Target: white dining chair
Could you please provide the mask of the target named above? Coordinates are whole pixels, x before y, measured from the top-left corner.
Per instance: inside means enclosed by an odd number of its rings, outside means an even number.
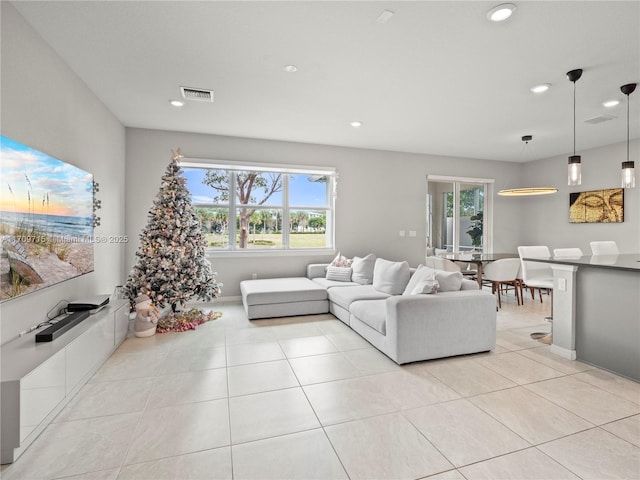
[[[525,261],[524,258],[551,258],[550,249],[546,246],[519,246],[518,251],[521,262],[523,281],[526,287],[536,288],[540,290],[540,299],[542,303],[541,289],[546,289],[550,292],[551,304],[551,313],[549,317],[544,318],[551,322],[553,318],[553,271],[550,264],[546,263],[531,261]],[[540,332],[533,332],[530,337],[546,342],[551,340],[547,337],[551,334]]]
[[[579,258],[583,256],[583,253],[581,249],[576,247],[569,248],[557,248],[553,250],[554,258],[562,258],[569,259],[574,258]]]
[[[593,255],[615,255],[619,254],[619,250],[617,245],[615,241],[591,241],[590,245]]]
[[[491,284],[493,294],[497,293],[498,303],[498,307],[501,308],[501,291],[504,286],[510,286],[514,287],[517,304],[520,305],[521,303],[517,277],[520,267],[520,260],[517,258],[507,258],[496,260],[487,264],[483,269],[483,284],[485,281]]]
[[[521,263],[521,268],[522,280],[525,287],[533,288],[540,290],[553,288],[553,273],[550,264],[538,262],[526,262],[522,260],[524,257],[531,258],[551,258],[551,254],[549,248],[545,246],[519,246],[518,250]],[[541,292],[540,295],[540,301],[543,302]]]
[[[457,272],[455,271],[461,271],[461,268],[452,261],[441,257],[435,256],[427,256],[425,259],[425,266],[438,270],[449,271]]]

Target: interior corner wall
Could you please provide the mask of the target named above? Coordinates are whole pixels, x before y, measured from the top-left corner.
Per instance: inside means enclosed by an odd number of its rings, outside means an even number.
[[[525,221],[522,225],[522,243],[529,245],[548,245],[550,249],[568,247],[580,247],[585,254],[591,254],[589,242],[599,240],[612,240],[616,241],[622,253],[640,253],[640,180],[636,169],[637,188],[624,190],[624,223],[569,223],[569,193],[614,188],[619,188],[621,183],[621,162],[626,160],[626,141],[590,150],[579,152],[582,158],[582,181],[580,186],[567,186],[567,156],[560,156],[538,161],[530,162],[524,165],[523,174],[528,182],[527,186],[555,186],[559,189],[558,193],[544,197],[542,201],[534,201],[535,197],[530,197],[522,203],[522,214]],[[630,158],[639,159],[640,141],[634,139],[630,146]]]
[[[95,229],[95,235],[106,236],[124,235],[124,209],[125,129],[119,122],[44,40],[31,27],[9,2],[4,1],[0,3],[1,25],[1,98],[0,125],[2,135],[34,148],[92,173],[101,187],[97,197],[103,204],[98,212],[102,224]],[[93,295],[113,292],[115,286],[123,281],[125,246],[120,243],[95,244],[94,272],[1,303],[0,342],[5,343],[14,338],[20,331],[46,320],[46,314],[62,300],[71,300]]]
[[[159,190],[160,179],[171,159],[171,151],[180,148],[184,157],[251,162],[336,167],[338,174],[336,209],[336,250],[349,257],[371,253],[390,260],[407,260],[413,267],[424,261],[426,242],[426,178],[427,174],[482,178],[494,178],[499,189],[509,182],[519,182],[520,164],[501,162],[318,145],[167,131],[127,128],[126,155],[126,200],[127,206],[126,231],[131,240],[127,246],[126,260],[127,272],[133,267],[140,234],[147,222],[147,214]],[[218,272],[218,279],[224,283],[223,296],[240,296],[239,282],[257,273],[259,278],[306,275],[306,264],[330,261],[332,254],[321,257],[305,255],[287,256],[253,256],[234,255],[217,255],[211,258],[213,269]],[[494,251],[516,251],[520,218],[518,202],[503,197],[495,197],[494,214]],[[400,237],[399,230],[416,231],[416,237]]]

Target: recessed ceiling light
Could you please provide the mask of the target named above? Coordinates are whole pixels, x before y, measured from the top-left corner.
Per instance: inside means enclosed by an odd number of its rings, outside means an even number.
[[[284,71],[288,73],[294,73],[297,71],[297,67],[294,65],[288,65],[284,66]]]
[[[518,7],[514,4],[510,3],[506,3],[493,7],[487,14],[487,18],[492,21],[497,22],[503,21],[509,18]]]
[[[170,100],[170,104],[175,107],[180,107],[184,106],[184,102],[177,100]]]
[[[603,106],[609,108],[611,108],[616,106],[621,102],[618,100],[611,100],[603,102]]]
[[[350,125],[355,128],[358,128],[362,126],[362,122],[358,121],[354,121],[350,122]]]
[[[539,84],[532,87],[529,89],[534,93],[541,93],[545,92],[549,89],[551,85],[547,83],[542,83],[544,84]]]

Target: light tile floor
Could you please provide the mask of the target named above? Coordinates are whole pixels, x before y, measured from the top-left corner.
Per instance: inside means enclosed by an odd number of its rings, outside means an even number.
[[[575,361],[567,361],[550,353],[547,346],[530,339],[529,332],[550,328],[543,320],[549,306],[528,298],[522,307],[509,296],[498,315],[498,344],[492,352],[398,366],[329,314],[248,322],[240,304],[214,304],[223,317],[189,332],[127,339],[15,464],[3,467],[1,477],[6,480],[67,479],[115,480],[130,479],[421,479],[447,480],[498,479],[569,479],[640,478],[640,384]]]

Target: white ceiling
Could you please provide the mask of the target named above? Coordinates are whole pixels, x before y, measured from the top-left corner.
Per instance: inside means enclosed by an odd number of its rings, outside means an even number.
[[[181,1],[18,1],[12,3],[125,126],[193,132],[510,161],[525,161],[572,153],[572,85],[564,74],[573,68],[584,68],[582,79],[577,82],[577,150],[581,150],[626,140],[626,102],[618,87],[640,80],[640,1],[517,1],[518,9],[510,19],[500,24],[487,21],[486,12],[500,1],[319,1],[315,2]],[[168,101],[180,97],[180,86],[214,89],[215,103],[189,102],[179,110]],[[640,137],[640,90],[631,96],[632,138]],[[528,88],[543,81],[553,85],[545,95],[534,95]],[[601,115],[614,115],[615,120],[593,125],[583,121]],[[385,8],[396,13],[386,24],[375,22]],[[617,97],[621,105],[607,110],[601,102]],[[282,68],[291,63],[298,67],[297,73],[286,73]],[[525,148],[520,136],[531,134],[534,140]],[[364,122],[359,130],[348,125],[352,119]]]

